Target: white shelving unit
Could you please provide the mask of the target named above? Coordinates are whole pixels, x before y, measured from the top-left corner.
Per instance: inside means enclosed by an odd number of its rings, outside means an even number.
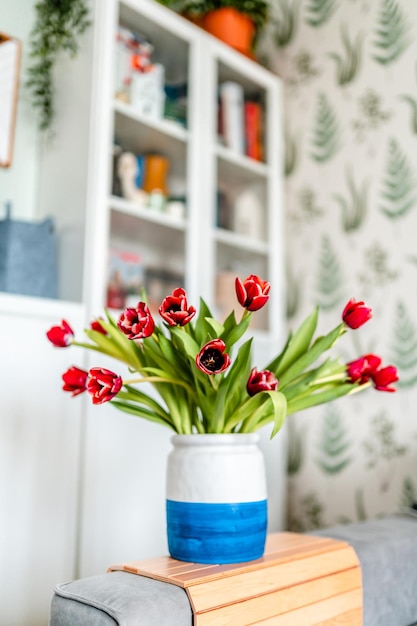
[[[101,62],[93,84],[93,117],[95,121],[90,139],[91,158],[88,209],[88,241],[93,243],[87,251],[86,298],[92,315],[103,307],[108,276],[108,251],[113,244],[135,250],[143,257],[145,266],[156,264],[166,270],[171,268],[183,277],[190,301],[197,302],[201,294],[218,313],[216,293],[219,273],[225,272],[245,277],[253,272],[272,283],[268,318],[264,315],[258,334],[267,344],[281,335],[283,268],[282,238],[281,137],[281,84],[278,78],[255,62],[238,53],[160,4],[151,0],[113,0],[98,7],[98,37],[95,55]],[[114,74],[116,48],[115,35],[120,24],[149,38],[153,46],[152,62],[163,63],[168,82],[184,81],[188,84],[187,128],[169,119],[150,117],[136,111],[131,104],[115,99]],[[186,215],[183,220],[136,205],[132,202],[112,195],[112,147],[114,136],[124,150],[139,154],[155,153],[165,155],[169,162],[168,182],[182,183],[186,199]],[[233,81],[243,86],[245,97],[255,98],[261,103],[263,111],[263,161],[255,160],[219,143],[217,130],[219,86],[225,81]],[[262,239],[219,226],[217,219],[219,190],[228,196],[232,211],[237,197],[251,188],[258,199],[259,218],[263,223]]]
[[[272,284],[269,306],[255,317],[261,321],[254,327],[256,364],[263,365],[280,346],[284,315],[283,270],[281,96],[280,80],[255,62],[242,56],[154,0],[109,0],[97,5],[95,59],[99,59],[93,79],[93,92],[89,171],[85,296],[89,318],[101,314],[106,295],[109,249],[113,245],[136,249],[147,264],[183,274],[189,302],[198,307],[200,294],[218,313],[217,283],[219,271],[234,282],[234,275],[258,274]],[[81,550],[81,575],[89,575],[119,560],[166,553],[164,495],[166,457],[170,447],[170,432],[116,413],[113,407],[104,406],[88,408]],[[163,63],[168,81],[188,81],[187,128],[170,120],[150,118],[136,112],[131,104],[115,100],[113,75],[116,29],[120,23],[149,37],[154,47],[152,61]],[[165,213],[141,207],[123,198],[112,195],[112,149],[114,134],[124,148],[135,153],[157,152],[166,155],[170,162],[168,182],[183,180],[187,209],[184,219],[176,219]],[[218,94],[219,85],[226,79],[243,84],[245,95],[258,97],[264,112],[264,160],[258,161],[237,153],[217,141]],[[263,226],[261,239],[219,227],[217,219],[218,187],[236,197],[250,187],[255,189],[259,198]],[[266,432],[264,449],[270,481],[270,528],[283,528],[285,512],[285,494],[283,440],[271,442]],[[234,284],[229,284],[230,302],[237,307]],[[132,502],[132,484],[135,484],[136,502]]]

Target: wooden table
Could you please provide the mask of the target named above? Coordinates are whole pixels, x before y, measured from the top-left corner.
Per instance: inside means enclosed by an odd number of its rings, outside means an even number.
[[[185,589],[193,610],[195,626],[242,626],[256,624],[279,626],[362,626],[362,610],[363,602],[361,569],[356,553],[348,543],[338,540],[287,532],[269,534],[264,556],[256,561],[230,565],[208,565],[183,562],[167,557],[132,562],[111,566],[108,571],[121,570],[174,584]]]

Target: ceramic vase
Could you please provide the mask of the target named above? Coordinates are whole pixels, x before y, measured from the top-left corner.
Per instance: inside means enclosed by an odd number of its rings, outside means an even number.
[[[258,446],[259,434],[212,434],[174,435],[171,440],[173,448],[168,458],[166,492],[167,529],[169,553],[175,559],[191,562],[219,564],[246,562],[260,558],[264,553],[267,527],[267,495],[264,457]]]

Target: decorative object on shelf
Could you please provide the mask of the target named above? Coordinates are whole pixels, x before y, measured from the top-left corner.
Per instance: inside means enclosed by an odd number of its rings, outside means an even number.
[[[138,113],[155,118],[161,118],[164,113],[165,93],[164,89],[165,75],[165,69],[163,65],[152,62],[151,57],[154,48],[145,36],[127,28],[119,26],[116,38],[116,61],[115,84],[114,90],[116,98],[131,105]]]
[[[164,90],[166,98],[165,97],[164,118],[173,120],[185,128],[187,127],[187,112],[188,90],[188,82],[185,80],[177,83],[171,83],[165,82]]]
[[[0,71],[2,90],[0,101],[0,167],[9,167],[12,163],[14,139],[19,83],[19,79],[21,55],[21,41],[0,32]]]
[[[67,320],[47,331],[48,339],[57,347],[79,346],[113,358],[128,366],[130,374],[124,378],[119,374],[99,366],[91,368],[88,372],[72,365],[63,375],[64,390],[76,397],[87,390],[95,406],[108,402],[120,410],[167,427],[181,437],[229,435],[232,441],[246,436],[271,423],[273,437],[278,433],[288,415],[373,386],[382,391],[395,391],[393,384],[398,378],[396,368],[391,366],[382,367],[381,358],[370,353],[346,364],[333,357],[321,359],[348,330],[359,328],[371,318],[371,309],[361,301],[349,300],[342,314],[342,321],[329,333],[315,337],[318,320],[318,306],[295,332],[290,334],[282,351],[261,370],[251,364],[252,338],[241,343],[253,315],[267,304],[271,285],[253,274],[242,280],[235,278],[236,297],[243,313],[237,322],[234,310],[222,324],[214,318],[205,302],[201,298],[198,316],[195,307],[189,304],[184,288],[176,288],[162,300],[158,309],[162,322],[156,323],[145,298],[134,307],[127,308],[116,321],[107,310],[105,319],[96,319],[85,333],[88,339],[87,343],[77,341]],[[219,518],[214,515],[200,538],[193,522],[194,508],[184,504],[184,490],[198,494],[203,470],[187,470],[184,484],[173,485],[170,476],[167,497],[167,514],[171,530],[176,527],[173,545],[193,551],[195,561],[223,562],[225,548],[206,556],[204,543],[208,533],[214,534]],[[204,501],[219,506],[223,515],[224,494],[223,487],[230,481],[224,474],[226,467],[224,463],[221,468],[211,474],[211,496]],[[266,495],[258,485],[246,498],[243,493],[238,502],[245,502],[256,519],[263,519],[261,511]],[[227,535],[227,562],[232,561],[233,528],[230,524]],[[241,536],[255,527],[260,534],[264,521],[236,534],[236,541],[241,542]],[[159,397],[140,389],[142,383],[151,383]],[[232,473],[241,473],[234,463],[226,465]]]
[[[138,204],[138,206],[145,207],[148,203],[148,193],[137,186],[137,179],[139,172],[139,166],[137,156],[130,152],[124,152],[117,158],[117,172],[120,183],[121,192],[124,198]]]
[[[167,197],[169,192],[167,182],[167,176],[169,165],[169,161],[167,157],[157,154],[147,154],[145,160],[143,184],[143,188],[148,194],[156,191],[160,192],[163,196]]]
[[[53,218],[47,218],[40,223],[16,220],[11,218],[11,205],[6,203],[6,218],[0,221],[0,291],[17,294],[48,298],[57,298],[57,244]]]
[[[75,57],[79,50],[79,39],[90,25],[89,12],[85,0],[38,0],[35,4],[36,20],[31,33],[30,44],[30,55],[32,62],[27,69],[27,85],[31,92],[33,105],[40,110],[40,129],[45,130],[50,129],[54,114],[54,98],[53,71],[60,54],[65,51],[72,57]]]
[[[254,23],[248,14],[244,13],[233,7],[229,6],[210,11],[203,16],[203,27],[207,32],[216,37],[231,47],[248,56],[252,56],[252,43],[254,39],[256,28]]]
[[[186,201],[185,197],[169,197],[166,204],[166,213],[176,220],[181,221],[185,219],[186,213]]]
[[[265,240],[264,219],[264,214],[263,207],[259,199],[259,194],[253,189],[247,188],[236,197],[233,208],[233,231],[241,235],[260,241]]]
[[[271,17],[269,3],[265,0],[195,0],[191,1],[167,0],[158,0],[163,4],[188,17],[209,32],[227,44],[248,56],[252,56],[258,40]]]

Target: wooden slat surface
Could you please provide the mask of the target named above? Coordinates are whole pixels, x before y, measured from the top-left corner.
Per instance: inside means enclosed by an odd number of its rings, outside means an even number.
[[[254,597],[244,601],[244,608],[245,616],[251,616],[248,625],[254,622],[253,616],[259,621],[264,620],[330,597],[356,589],[361,589],[361,578],[359,568],[356,568],[309,581],[298,585],[292,586],[260,596]],[[198,626],[221,626],[225,624],[241,624],[242,614],[242,603],[240,602],[198,614]]]
[[[331,623],[345,613],[346,609],[350,609],[351,615],[351,621],[346,623],[346,626],[358,626],[362,624],[362,594],[361,590],[355,590],[332,597],[271,618],[266,620],[260,621],[238,622],[239,626],[248,626],[252,624],[260,624],[260,626],[317,626]],[[352,613],[352,609],[359,611],[355,617]],[[199,626],[198,618],[195,622],[196,626]],[[255,621],[257,616],[253,616]]]
[[[243,626],[253,624],[281,626],[362,626],[362,585],[360,565],[353,548],[343,541],[294,533],[284,532],[269,535],[264,556],[260,559],[246,563],[226,565],[212,565],[182,562],[165,556],[143,561],[134,561],[111,566],[108,571],[121,570],[167,582],[185,588],[193,610],[195,626]]]
[[[198,612],[244,600],[253,597],[266,594],[293,585],[297,585],[305,581],[312,580],[320,576],[325,576],[348,569],[355,568],[357,564],[356,556],[349,546],[340,550],[333,550],[329,553],[320,554],[305,558],[279,564],[266,568],[241,573],[231,577],[221,578],[205,583],[188,587],[189,593],[194,610]]]

